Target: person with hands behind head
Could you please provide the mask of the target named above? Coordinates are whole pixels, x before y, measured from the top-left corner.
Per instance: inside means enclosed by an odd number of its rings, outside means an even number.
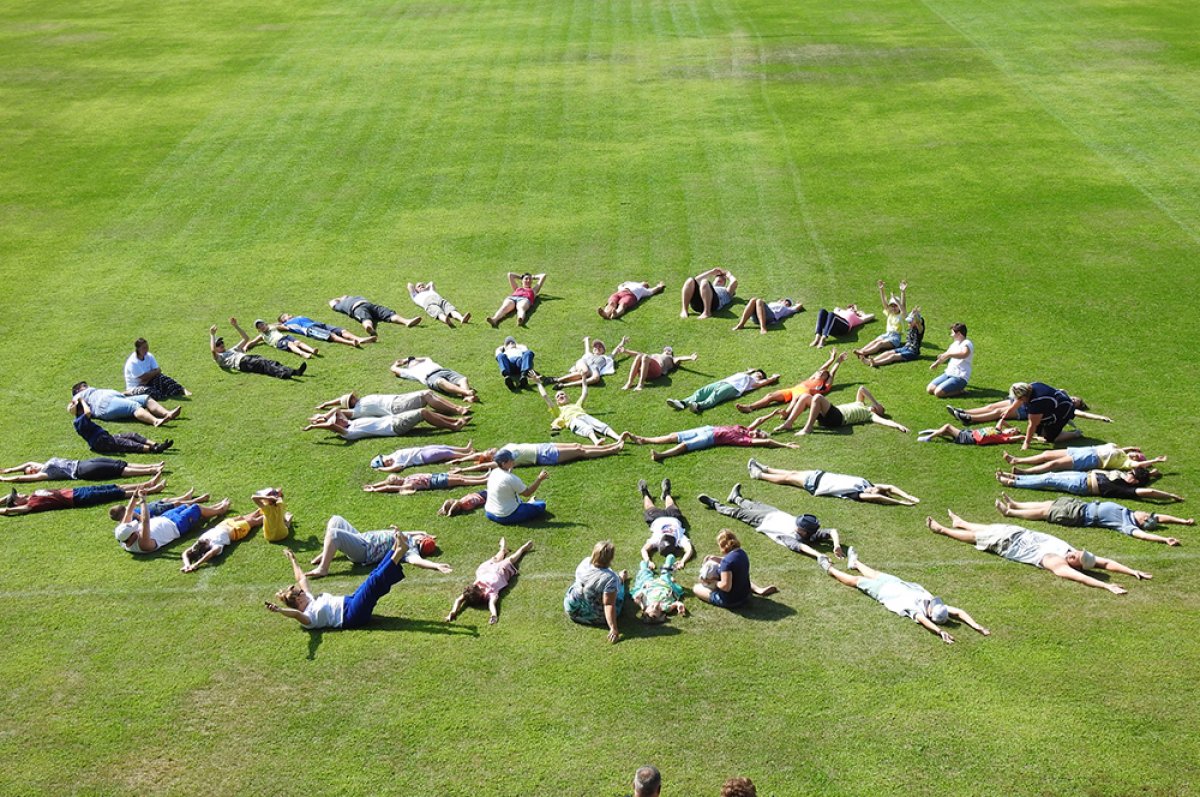
[[[507,277],[510,287],[510,294],[502,303],[494,315],[486,319],[490,326],[497,329],[499,322],[515,311],[517,315],[517,326],[525,326],[528,313],[536,301],[544,284],[546,277],[545,273],[536,274],[508,272]]]
[[[239,327],[236,317],[230,317],[229,322],[240,336],[239,342],[227,348],[224,339],[217,336],[217,325],[210,326],[210,351],[213,359],[222,369],[262,374],[281,379],[288,379],[305,373],[308,363],[304,362],[297,368],[291,368],[273,360],[246,353],[252,348],[262,342],[262,335],[252,339]]]

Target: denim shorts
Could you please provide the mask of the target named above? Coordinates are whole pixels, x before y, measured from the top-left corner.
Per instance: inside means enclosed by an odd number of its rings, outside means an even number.
[[[1097,469],[1101,468],[1101,462],[1099,457],[1095,452],[1093,447],[1067,448],[1072,461],[1072,470],[1079,471],[1085,471]]]
[[[101,400],[98,406],[93,409],[93,414],[96,419],[108,421],[127,419],[133,417],[137,409],[144,407],[150,398],[148,394],[133,396],[114,396]]]
[[[968,381],[961,377],[954,376],[944,373],[930,381],[929,387],[940,388],[944,393],[951,394],[962,392],[967,387]]]
[[[678,442],[684,444],[687,451],[693,451],[706,449],[714,446],[715,442],[714,435],[712,427],[700,427],[702,428],[682,431],[677,434]]]

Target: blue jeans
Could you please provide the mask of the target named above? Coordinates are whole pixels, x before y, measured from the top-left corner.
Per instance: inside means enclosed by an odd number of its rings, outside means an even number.
[[[377,602],[388,593],[393,585],[404,579],[404,573],[401,565],[393,562],[390,552],[376,567],[363,583],[358,587],[354,593],[345,599],[343,613],[343,628],[358,628],[364,626],[369,620]]]
[[[514,379],[520,379],[525,373],[533,368],[534,352],[530,351],[525,351],[518,358],[513,359],[503,353],[497,355],[496,357],[502,376]]]
[[[1082,472],[1062,472],[1054,473],[1015,476],[1014,486],[1020,488],[1055,491],[1064,492],[1077,495],[1088,495],[1087,474]]]
[[[506,516],[497,516],[491,513],[485,513],[489,520],[505,525],[519,525],[527,521],[536,519],[544,515],[546,510],[546,502],[541,500],[535,500],[520,503],[515,511]]]

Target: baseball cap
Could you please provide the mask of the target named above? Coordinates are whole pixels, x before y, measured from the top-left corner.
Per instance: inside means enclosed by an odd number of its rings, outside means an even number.
[[[949,618],[949,613],[948,608],[941,598],[935,597],[927,602],[927,610],[929,618],[936,624],[944,624]]]
[[[1096,558],[1094,554],[1086,550],[1080,550],[1080,558],[1082,569],[1093,569],[1096,563]]]
[[[511,450],[502,448],[493,456],[493,462],[498,465],[515,460],[515,456]]]
[[[813,514],[804,514],[796,517],[795,522],[797,527],[809,532],[814,532],[820,529],[820,522]]]
[[[516,341],[514,337],[510,335],[504,339],[504,345],[515,345]]]
[[[1157,529],[1162,525],[1156,513],[1150,513],[1144,523],[1144,529],[1149,530],[1153,530]]]
[[[131,523],[123,523],[116,526],[114,531],[115,537],[120,543],[124,543],[137,534],[137,524]]]

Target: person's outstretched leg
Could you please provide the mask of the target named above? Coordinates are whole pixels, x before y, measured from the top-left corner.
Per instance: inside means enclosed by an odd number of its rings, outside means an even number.
[[[651,450],[651,457],[655,462],[668,458],[680,455],[687,452],[686,444],[681,443],[661,452]]]
[[[512,313],[517,308],[515,303],[511,298],[506,298],[502,303],[493,316],[487,317],[487,323],[494,328],[498,327],[498,323]]]
[[[408,549],[408,544],[403,534],[397,533],[395,546],[390,556],[385,557],[353,594],[345,599],[343,621],[343,628],[356,628],[364,626],[369,620],[377,602],[390,591],[391,587],[405,578],[401,562]]]
[[[859,577],[844,573],[834,566],[830,566],[826,571],[828,575],[841,583],[851,587],[857,587],[859,581]]]
[[[442,415],[428,408],[423,407],[420,411],[422,419],[431,425],[437,428],[447,429],[456,431],[460,429],[467,423],[467,419],[460,417],[454,418]]]
[[[511,555],[507,556],[507,561],[515,567],[519,565],[519,563],[523,556],[533,549],[533,540],[529,540],[521,546],[515,551]]]
[[[939,523],[931,517],[926,516],[926,524],[929,529],[936,534],[940,534],[963,542],[974,544],[976,540],[976,535],[974,531],[965,530],[947,527]]]
[[[446,415],[468,415],[472,411],[470,407],[460,406],[439,395],[431,390],[422,391],[423,394],[422,399],[425,406],[439,413]]]

